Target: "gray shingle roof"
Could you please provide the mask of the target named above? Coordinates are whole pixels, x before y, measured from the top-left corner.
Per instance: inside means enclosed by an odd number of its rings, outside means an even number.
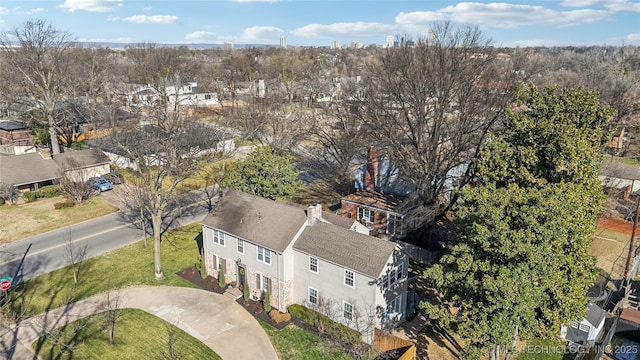
[[[29,153],[20,155],[0,155],[0,183],[8,184],[17,186],[52,180],[58,178],[58,165],[51,159],[45,159],[38,153]]]
[[[599,171],[599,175],[613,177],[623,179],[640,180],[640,166],[634,165],[625,164],[617,161],[604,160],[601,165]]]
[[[24,130],[28,129],[27,128],[26,124],[20,121],[12,120],[0,120],[0,130],[9,131]]]
[[[52,180],[58,178],[61,167],[67,167],[67,159],[73,159],[77,162],[78,168],[83,168],[110,163],[108,157],[101,151],[97,149],[75,151],[69,150],[64,153],[54,155],[53,159],[45,159],[38,152],[19,155],[0,155],[0,183],[9,184],[17,186]]]
[[[376,279],[385,267],[389,259],[396,249],[396,244],[389,241],[369,236],[337,226],[317,221],[313,226],[307,226],[294,245],[294,249],[310,254],[371,277]]]
[[[202,222],[205,226],[216,228],[251,242],[281,253],[285,250],[307,219],[303,208],[279,203],[271,200],[247,194],[230,189],[222,198],[213,212],[206,216]]]

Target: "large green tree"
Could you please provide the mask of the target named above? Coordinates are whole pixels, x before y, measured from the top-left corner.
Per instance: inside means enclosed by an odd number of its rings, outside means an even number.
[[[222,187],[233,188],[248,193],[271,199],[283,198],[287,198],[300,187],[301,183],[297,178],[298,172],[293,169],[291,163],[291,156],[274,154],[269,146],[265,146],[254,149],[245,160],[233,163],[229,168],[222,182]]]
[[[449,252],[440,262],[425,273],[442,295],[441,305],[423,304],[431,317],[459,333],[469,343],[464,355],[473,358],[488,351],[491,359],[501,359],[501,351],[506,351],[507,357],[517,334],[524,337],[543,334],[556,334],[561,324],[584,316],[587,302],[585,295],[595,276],[594,259],[587,253],[598,214],[604,201],[604,194],[596,176],[604,145],[609,135],[609,122],[614,113],[611,108],[600,104],[597,93],[584,89],[535,88],[527,87],[509,110],[501,128],[491,134],[478,165],[478,186],[463,188],[453,209],[455,225]]]

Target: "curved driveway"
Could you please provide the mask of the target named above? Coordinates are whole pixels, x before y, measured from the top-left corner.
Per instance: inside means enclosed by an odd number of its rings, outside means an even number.
[[[177,326],[204,343],[224,359],[252,359],[277,360],[278,356],[264,330],[252,316],[228,294],[222,295],[203,290],[179,287],[149,286],[120,289],[110,294],[111,300],[117,295],[119,308],[136,308],[157,316]],[[32,343],[47,332],[73,321],[106,310],[107,294],[100,294],[48,312],[23,321],[0,336],[0,340],[4,346],[5,356],[9,344],[13,349],[12,359],[30,359],[35,358],[31,347]]]

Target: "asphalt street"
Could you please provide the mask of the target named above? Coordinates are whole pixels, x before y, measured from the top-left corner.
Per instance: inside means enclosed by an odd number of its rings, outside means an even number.
[[[139,221],[131,220],[121,211],[105,216],[3,245],[0,248],[0,279],[9,276],[13,278],[13,285],[66,266],[72,263],[70,254],[73,253],[76,260],[80,258],[90,258],[141,240],[143,235]],[[207,206],[203,203],[197,203],[181,209],[174,211],[172,216],[167,216],[162,228],[171,228],[202,220],[208,211]]]

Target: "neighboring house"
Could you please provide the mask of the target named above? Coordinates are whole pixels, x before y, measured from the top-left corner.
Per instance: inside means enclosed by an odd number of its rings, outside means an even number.
[[[73,151],[68,149],[63,153],[52,156],[48,149],[42,149],[37,152],[15,155],[0,155],[0,183],[14,186],[23,191],[36,190],[40,187],[53,184],[60,176],[63,171],[70,171],[78,181],[85,181],[94,176],[101,176],[110,172],[110,162],[107,156],[99,150],[95,149]]]
[[[405,215],[402,205],[406,200],[408,194],[413,190],[399,177],[398,172],[391,164],[388,158],[378,156],[377,149],[372,147],[367,151],[367,161],[364,166],[356,170],[356,192],[341,198],[342,216],[357,221],[367,227],[372,235],[383,234],[398,238],[404,236],[406,232],[412,229],[411,224],[405,223]]]
[[[224,268],[226,282],[235,282],[236,286],[248,286],[254,299],[263,298],[269,290],[271,305],[281,311],[286,311],[291,304],[301,304],[326,314],[335,320],[362,332],[366,341],[371,342],[374,328],[382,328],[405,319],[406,304],[408,260],[395,243],[372,237],[351,229],[368,232],[355,222],[333,214],[323,212],[320,204],[313,204],[306,209],[234,191],[228,191],[221,199],[215,210],[203,220],[203,240],[204,260],[208,274],[215,276]]]
[[[624,189],[631,193],[637,193],[640,189],[640,167],[636,165],[631,165],[616,161],[612,161],[605,159],[600,166],[598,178],[599,178],[605,187]]]
[[[198,86],[196,81],[185,81],[178,84],[170,81],[164,90],[170,104],[177,104],[181,106],[221,106],[217,94],[206,90]],[[130,92],[127,96],[128,103],[135,106],[151,105],[158,101],[162,95],[154,88],[150,86],[144,86]]]
[[[0,120],[0,145],[29,146],[33,145],[32,140],[32,135],[31,131],[27,128],[26,124],[20,121],[11,119]]]
[[[626,147],[628,140],[625,134],[625,128],[619,128],[614,134],[612,140],[608,142],[605,146],[606,152],[613,155],[618,155],[622,154]]]
[[[110,159],[111,163],[120,168],[131,168],[137,171],[137,165],[134,160],[128,157],[125,151],[117,145],[115,141],[109,136],[104,136],[99,138],[93,139],[86,141],[91,147],[99,149]],[[188,156],[197,157],[207,154],[218,153],[229,154],[235,150],[235,142],[232,134],[219,131],[215,136],[218,141],[212,144],[198,143],[194,140],[197,136],[189,137],[189,141],[193,140],[194,144],[189,144],[190,151],[184,154],[183,158]],[[153,153],[149,151],[145,154],[145,161],[147,165],[158,165],[163,158],[162,153]],[[144,136],[144,131],[156,131],[152,128],[146,128],[142,129],[137,129],[138,133],[132,136]],[[193,131],[188,129],[186,131]]]
[[[593,303],[589,302],[587,306],[587,313],[584,319],[579,322],[571,322],[568,326],[562,325],[560,334],[562,339],[568,341],[568,347],[577,351],[593,347],[596,343],[601,341],[606,317],[606,311],[605,311]]]

